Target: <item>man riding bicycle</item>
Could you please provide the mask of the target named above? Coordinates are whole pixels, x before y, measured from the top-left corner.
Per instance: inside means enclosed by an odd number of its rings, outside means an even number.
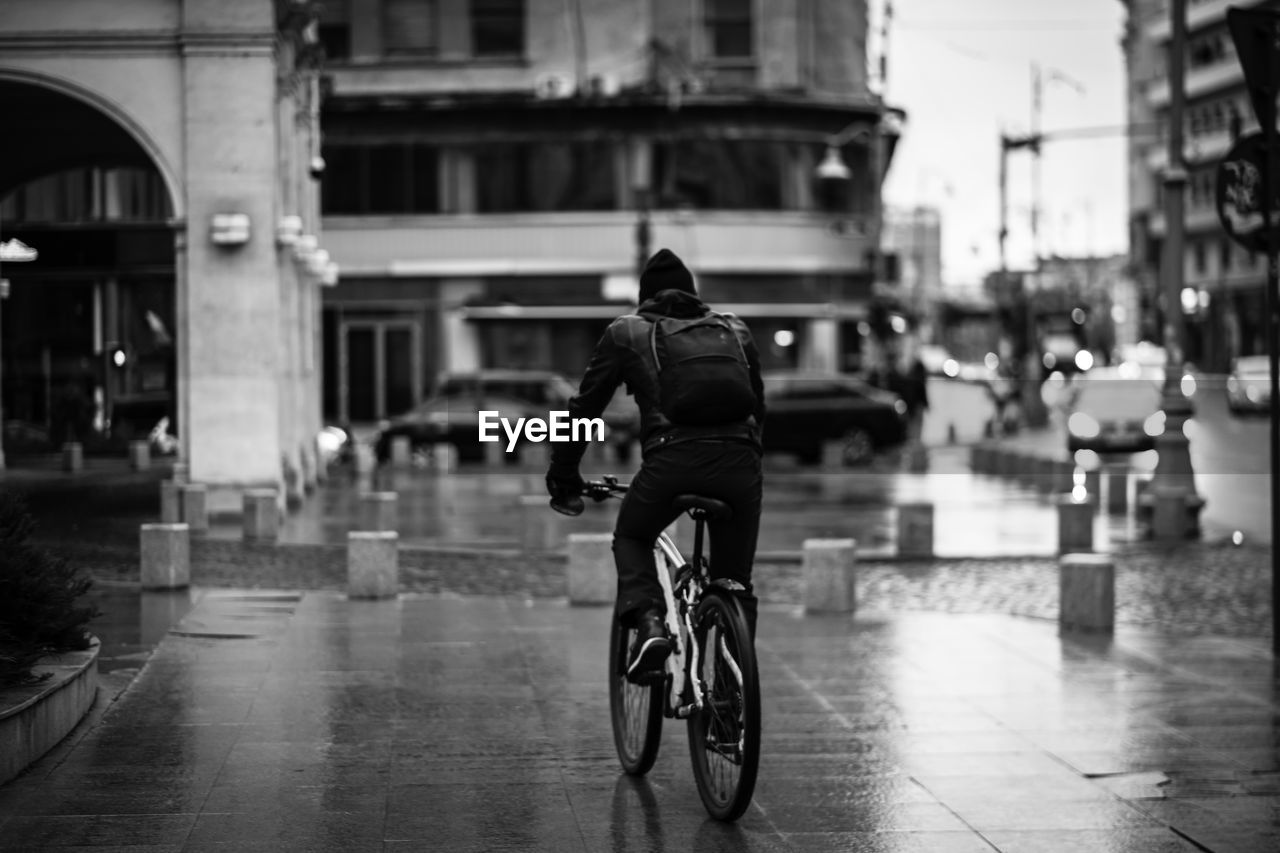
[[[748,328],[737,316],[716,314],[698,297],[692,274],[675,254],[664,248],[651,257],[640,275],[638,311],[615,319],[595,347],[577,393],[568,403],[570,418],[599,418],[619,385],[624,383],[640,409],[642,462],[620,507],[614,532],[613,549],[618,577],[617,612],[620,623],[638,632],[628,660],[627,677],[633,681],[661,668],[672,647],[664,625],[665,603],[653,552],[656,538],[680,513],[671,506],[676,495],[695,494],[720,500],[730,506],[733,517],[710,523],[711,578],[734,582],[753,638],[758,608],[751,581],[762,504],[761,433],[765,408],[758,353]],[[579,469],[586,442],[555,443],[546,483],[554,505],[573,504],[584,488]]]

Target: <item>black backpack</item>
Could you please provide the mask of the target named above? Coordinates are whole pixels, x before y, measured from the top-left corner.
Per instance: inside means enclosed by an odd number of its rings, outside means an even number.
[[[756,402],[745,351],[732,326],[723,315],[711,312],[704,316],[690,319],[649,316],[652,323],[650,343],[658,374],[660,411],[673,424],[698,426],[728,424],[744,420],[755,412]]]

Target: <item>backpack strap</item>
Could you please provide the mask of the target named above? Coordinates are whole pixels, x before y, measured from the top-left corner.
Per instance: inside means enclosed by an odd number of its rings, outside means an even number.
[[[732,323],[730,318],[735,316],[711,311],[710,314],[716,318],[727,327],[738,346],[744,364],[749,365],[749,360],[746,355],[744,347]]]
[[[656,343],[656,339],[659,322],[658,318],[651,319],[650,346],[656,370],[660,376],[663,368],[658,356]]]

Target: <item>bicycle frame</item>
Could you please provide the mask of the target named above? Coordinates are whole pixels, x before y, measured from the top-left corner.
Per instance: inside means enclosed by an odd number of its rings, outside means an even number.
[[[655,549],[659,581],[662,587],[666,606],[666,620],[669,632],[675,640],[674,648],[666,660],[666,670],[671,677],[666,703],[666,716],[684,719],[703,707],[702,689],[698,677],[688,678],[692,693],[692,702],[683,706],[679,704],[685,687],[687,673],[699,673],[698,647],[692,640],[693,632],[690,618],[697,591],[701,584],[701,578],[695,571],[679,582],[680,602],[676,598],[677,589],[673,586],[673,577],[686,563],[670,537],[664,532],[659,535]],[[686,668],[686,654],[690,659]],[[695,561],[701,556],[695,553]]]

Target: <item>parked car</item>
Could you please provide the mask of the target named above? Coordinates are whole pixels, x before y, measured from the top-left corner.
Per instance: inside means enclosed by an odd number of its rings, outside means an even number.
[[[1230,411],[1237,414],[1256,412],[1268,412],[1270,408],[1270,372],[1269,357],[1265,355],[1236,357],[1232,361],[1226,384],[1227,400]]]
[[[399,436],[408,436],[411,452],[425,451],[438,444],[450,444],[456,448],[459,461],[481,461],[485,454],[485,445],[479,441],[479,411],[496,411],[513,423],[518,418],[547,418],[548,406],[513,397],[490,394],[465,393],[433,397],[385,423],[372,438],[375,458],[381,463],[390,459],[392,439]],[[505,451],[507,439],[500,425],[497,429],[501,448]]]
[[[907,438],[906,405],[898,396],[876,388],[855,377],[838,374],[792,371],[768,372],[763,376],[767,409],[764,427],[764,451],[795,453],[803,464],[819,464],[822,459],[824,441],[840,441],[843,464],[858,465],[868,463],[878,451],[902,444]]]
[[[543,417],[550,409],[561,408],[576,391],[574,384],[560,374],[549,370],[490,369],[472,372],[443,373],[439,376],[431,397],[461,397],[467,395],[493,395],[518,399],[544,406]]]
[[[1163,433],[1165,417],[1162,407],[1162,370],[1145,368],[1129,363],[1121,366],[1095,368],[1076,380],[1067,421],[1067,440],[1069,452],[1085,449],[1101,453],[1135,453],[1153,449],[1157,437]]]

